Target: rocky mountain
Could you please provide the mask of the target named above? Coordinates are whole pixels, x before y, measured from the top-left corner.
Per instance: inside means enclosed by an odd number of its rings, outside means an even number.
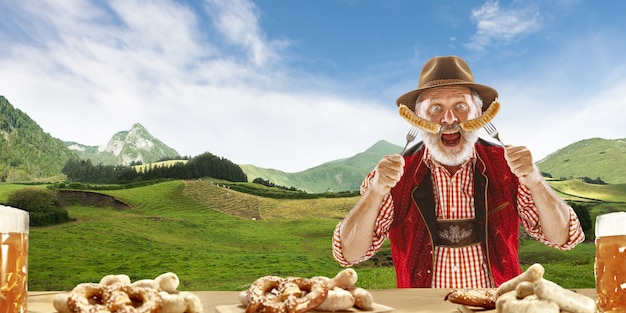
[[[92,159],[92,164],[117,165],[122,164],[127,165],[133,162],[149,163],[168,158],[175,158],[179,156],[178,152],[152,136],[141,124],[135,124],[129,131],[121,131],[115,134],[106,145],[98,146],[88,146],[73,142],[65,142],[48,134],[33,120],[25,113],[13,106],[4,96],[0,96],[0,182],[50,181],[61,178],[61,170],[70,158]]]
[[[72,142],[65,142],[66,146],[77,154],[82,159],[90,159],[92,164],[115,165],[127,165],[141,163],[145,164],[154,162],[168,158],[175,158],[180,156],[177,151],[171,148],[150,134],[147,129],[140,124],[136,122],[129,131],[121,131],[113,135],[113,136],[106,145],[96,146],[87,146]]]
[[[44,132],[42,128],[26,114],[20,110],[13,107],[4,96],[0,96],[0,182],[17,182],[42,180],[59,175],[67,160],[76,156],[72,151],[66,148],[62,141]]]

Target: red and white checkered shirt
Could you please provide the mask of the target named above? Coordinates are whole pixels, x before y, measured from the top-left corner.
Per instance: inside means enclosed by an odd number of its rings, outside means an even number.
[[[489,276],[489,270],[482,245],[479,243],[459,248],[435,246],[435,254],[434,273],[432,287],[437,288],[483,288],[494,287]],[[437,219],[443,220],[450,219],[467,219],[475,217],[473,192],[474,188],[474,166],[476,159],[475,155],[467,162],[452,176],[443,166],[431,160],[430,155],[427,148],[424,154],[424,161],[431,170],[435,198]],[[520,184],[518,188],[517,207],[522,223],[529,235],[550,246],[564,250],[569,249],[585,239],[574,211],[570,208],[570,222],[569,241],[561,246],[557,246],[546,239],[540,227],[537,210],[529,190],[526,186]],[[351,263],[344,259],[341,250],[340,232],[341,222],[337,225],[333,237],[333,253],[338,262],[343,266],[350,266],[368,259],[377,253],[388,236],[394,213],[392,197],[388,194],[383,201],[379,210],[373,242],[368,252],[361,258]],[[373,170],[366,178],[361,187],[361,195],[366,192],[375,173]]]

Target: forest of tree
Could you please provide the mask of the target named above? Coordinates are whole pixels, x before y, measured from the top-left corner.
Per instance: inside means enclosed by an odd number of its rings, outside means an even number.
[[[18,109],[13,108],[6,98],[0,96],[0,151],[0,182],[28,181],[58,175],[66,159],[76,156],[73,152],[66,148],[61,141],[44,132],[28,115]]]
[[[133,167],[127,166],[93,165],[90,160],[84,160],[72,159],[68,161],[62,169],[62,173],[66,175],[69,181],[86,183],[107,184],[124,184],[136,182],[160,179],[194,179],[206,177],[211,177],[236,182],[247,182],[247,177],[243,171],[239,166],[224,158],[216,156],[208,152],[192,158],[186,163],[181,162],[168,166],[151,166],[141,171],[136,171]]]

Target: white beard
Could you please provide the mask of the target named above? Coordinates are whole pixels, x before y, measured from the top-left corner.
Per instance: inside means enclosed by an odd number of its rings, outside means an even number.
[[[438,133],[434,134],[426,132],[422,132],[422,135],[425,146],[428,148],[432,158],[439,163],[446,166],[456,166],[461,165],[468,161],[473,156],[473,148],[479,137],[478,131],[464,131],[457,125],[447,125],[442,127]],[[442,132],[450,130],[457,130],[461,133],[462,141],[459,146],[443,150],[440,146]]]

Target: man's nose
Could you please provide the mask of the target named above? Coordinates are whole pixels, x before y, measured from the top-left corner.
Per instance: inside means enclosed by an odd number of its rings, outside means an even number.
[[[447,125],[453,124],[458,122],[458,118],[457,118],[452,110],[453,109],[446,109],[446,111],[445,111],[441,121],[442,124],[449,124]]]

